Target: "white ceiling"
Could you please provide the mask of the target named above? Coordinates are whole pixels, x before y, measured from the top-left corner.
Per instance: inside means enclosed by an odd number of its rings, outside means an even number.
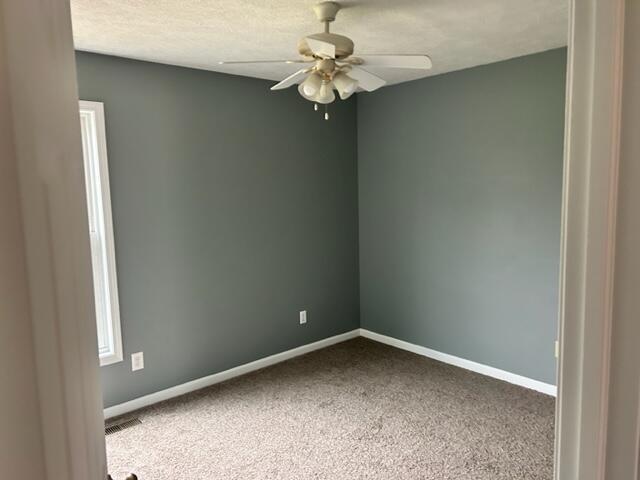
[[[297,59],[297,43],[300,37],[323,30],[312,10],[313,0],[71,0],[75,44],[77,49],[139,59],[275,80],[281,79],[299,68],[295,65],[222,66],[216,62],[223,60]],[[568,0],[350,0],[341,2],[343,6],[332,26],[332,32],[348,35],[355,43],[355,53],[429,54],[435,67],[427,73],[410,70],[372,70],[391,84],[506,59],[563,46],[567,44]]]

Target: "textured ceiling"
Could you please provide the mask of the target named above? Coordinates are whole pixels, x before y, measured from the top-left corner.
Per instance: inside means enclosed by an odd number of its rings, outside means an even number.
[[[300,37],[323,30],[312,10],[313,0],[71,0],[75,44],[77,49],[139,59],[275,80],[281,79],[299,68],[295,65],[264,65],[240,66],[218,65],[221,60],[297,59],[297,42]],[[344,5],[332,27],[333,32],[349,36],[355,43],[355,53],[429,54],[435,67],[427,73],[408,70],[370,70],[384,78],[391,84],[506,59],[563,46],[567,44],[568,0],[348,0],[340,3]]]

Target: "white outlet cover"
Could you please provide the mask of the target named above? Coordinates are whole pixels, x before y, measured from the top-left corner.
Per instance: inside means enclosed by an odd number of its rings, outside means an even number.
[[[305,311],[300,311],[299,320],[300,324],[306,324],[307,322],[307,312]]]
[[[135,371],[140,370],[144,368],[144,359],[143,352],[138,352],[131,355],[131,367],[132,371]]]

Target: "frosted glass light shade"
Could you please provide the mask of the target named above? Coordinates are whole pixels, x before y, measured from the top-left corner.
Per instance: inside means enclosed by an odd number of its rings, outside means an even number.
[[[335,95],[333,91],[333,84],[330,82],[323,82],[315,99],[318,103],[325,104],[332,103],[335,99]]]
[[[333,82],[342,100],[346,100],[348,98],[356,91],[358,84],[357,80],[350,77],[344,73],[338,73],[333,77]]]
[[[301,83],[305,98],[306,97],[313,97],[317,94],[321,87],[322,81],[319,75],[315,74],[316,73],[312,73]]]

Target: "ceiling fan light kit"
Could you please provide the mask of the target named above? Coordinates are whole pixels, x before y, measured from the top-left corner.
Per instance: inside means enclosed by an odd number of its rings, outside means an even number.
[[[298,44],[298,51],[302,58],[298,60],[243,62],[219,62],[223,64],[264,63],[278,62],[287,63],[312,63],[312,66],[299,70],[272,87],[271,90],[284,89],[299,83],[298,90],[302,97],[314,103],[314,110],[318,110],[317,104],[325,104],[324,119],[329,120],[327,105],[335,101],[334,88],[342,100],[346,100],[359,89],[365,91],[373,91],[385,85],[386,81],[361,67],[418,69],[422,70],[431,69],[431,61],[427,55],[363,55],[353,58],[354,44],[348,37],[330,32],[330,23],[334,21],[341,7],[337,2],[326,1],[317,4],[313,7],[318,20],[324,24],[324,32],[313,34],[302,38]]]

